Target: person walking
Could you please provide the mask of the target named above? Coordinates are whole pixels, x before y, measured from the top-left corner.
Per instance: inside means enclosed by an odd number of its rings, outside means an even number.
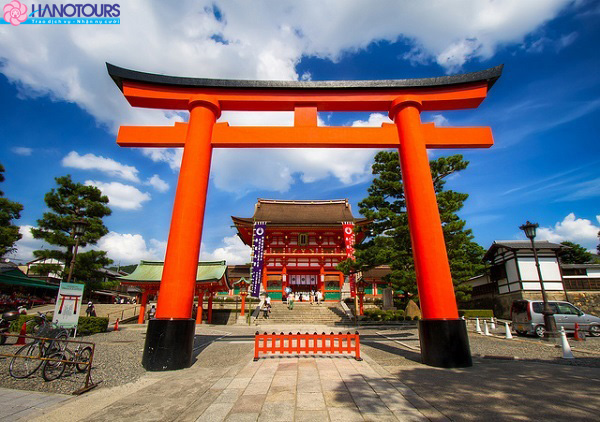
[[[93,304],[93,302],[89,301],[86,310],[86,315],[89,317],[96,317],[96,314],[95,307]]]
[[[156,306],[154,305],[152,305],[150,309],[148,311],[148,319],[154,319],[156,312]]]
[[[288,292],[287,300],[288,308],[289,310],[293,310],[294,306],[294,302],[295,294],[291,292],[289,294]]]
[[[310,293],[310,304],[313,305],[315,301],[315,291],[312,289],[311,288],[309,295]]]
[[[319,289],[316,293],[317,303],[319,306],[321,303],[323,298],[322,293]]]

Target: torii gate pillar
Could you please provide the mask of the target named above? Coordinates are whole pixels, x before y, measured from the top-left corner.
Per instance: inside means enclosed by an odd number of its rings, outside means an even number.
[[[477,108],[501,73],[502,66],[474,73],[437,78],[383,81],[241,81],[183,78],[138,72],[107,65],[109,73],[132,106],[166,109],[190,110],[189,123],[177,123],[172,127],[120,127],[117,143],[121,146],[138,147],[185,147],[177,188],[156,317],[149,322],[142,365],[148,370],[170,370],[191,366],[195,322],[191,316],[211,157],[213,148],[395,148],[399,151],[419,294],[423,316],[419,326],[422,361],[428,365],[447,368],[472,366],[465,322],[459,319],[436,198],[426,148],[489,148],[493,143],[491,131],[488,127],[457,128],[437,127],[432,123],[421,124],[420,111]],[[317,127],[317,111],[387,111],[396,125],[384,124],[381,128]],[[294,111],[294,127],[231,127],[225,122],[215,124],[221,110],[270,111]]]

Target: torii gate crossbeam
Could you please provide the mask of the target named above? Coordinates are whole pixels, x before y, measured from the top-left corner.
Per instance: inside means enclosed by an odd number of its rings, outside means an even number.
[[[143,364],[147,370],[168,370],[189,367],[191,360],[195,322],[191,317],[197,267],[212,153],[213,148],[396,148],[399,152],[423,319],[419,323],[422,362],[439,367],[463,367],[472,365],[465,322],[459,319],[437,203],[426,148],[488,148],[494,143],[488,127],[450,128],[421,123],[420,111],[476,108],[485,98],[488,91],[501,74],[502,66],[474,73],[435,78],[373,81],[252,81],[184,78],[137,72],[107,64],[108,72],[132,106],[165,109],[190,110],[189,123],[178,123],[171,127],[120,127],[117,143],[125,147],[184,147],[184,151],[175,199],[156,317],[148,326]],[[222,110],[249,111],[294,111],[294,127],[231,127],[226,123],[216,123]],[[377,128],[317,127],[318,111],[356,111],[387,112],[394,123]]]

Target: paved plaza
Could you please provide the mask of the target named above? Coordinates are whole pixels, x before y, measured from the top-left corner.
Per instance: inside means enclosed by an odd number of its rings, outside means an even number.
[[[211,343],[199,341],[194,366],[180,371],[146,373],[133,382],[113,387],[98,388],[79,397],[4,389],[0,389],[0,404],[4,410],[1,420],[54,421],[303,421],[430,421],[561,420],[596,421],[599,406],[600,368],[515,360],[475,358],[474,367],[448,370],[429,367],[419,363],[413,331],[397,330],[395,335],[379,335],[381,328],[366,329],[361,332],[363,362],[346,356],[266,357],[253,363],[253,336],[255,328],[203,326],[196,331],[201,339],[212,338]],[[502,340],[472,336],[473,349],[481,348],[478,342],[505,344]],[[326,327],[304,327],[307,332],[324,331]],[[292,331],[298,328],[286,326],[277,328]],[[131,333],[137,335],[137,327]]]

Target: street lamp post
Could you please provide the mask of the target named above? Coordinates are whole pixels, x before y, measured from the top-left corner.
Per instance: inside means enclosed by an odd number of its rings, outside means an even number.
[[[70,265],[69,271],[67,279],[68,284],[71,280],[73,273],[76,257],[78,250],[79,242],[81,235],[83,235],[85,231],[85,227],[89,224],[84,220],[76,220],[74,223],[74,230],[75,246],[74,251]]]
[[[529,238],[531,242],[531,246],[533,250],[535,263],[541,288],[543,303],[544,324],[546,329],[545,337],[556,337],[557,333],[557,329],[554,314],[549,305],[544,285],[540,267],[536,247],[535,249],[534,239],[536,235],[536,230],[539,224],[527,221],[524,225],[518,227],[525,232],[527,238]]]

